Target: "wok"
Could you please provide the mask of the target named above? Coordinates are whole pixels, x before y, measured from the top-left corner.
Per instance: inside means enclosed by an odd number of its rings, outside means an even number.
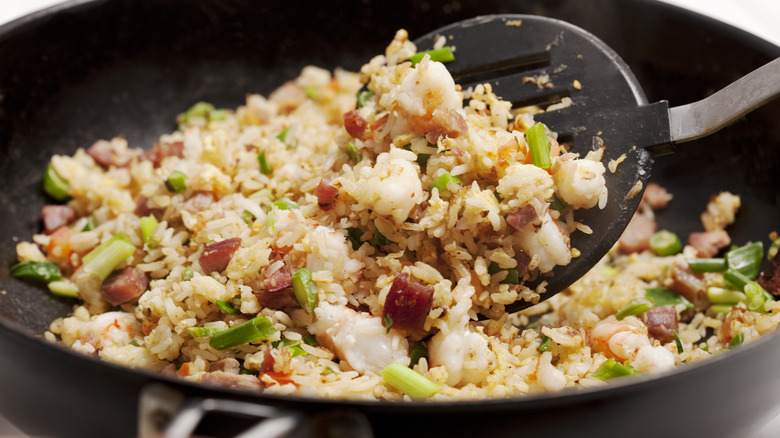
[[[47,9],[0,27],[0,188],[0,354],[0,411],[28,434],[55,436],[137,436],[139,411],[147,415],[143,428],[163,417],[147,401],[154,390],[163,388],[177,400],[220,399],[273,407],[300,420],[294,436],[446,436],[586,436],[616,432],[637,436],[747,436],[780,410],[780,334],[774,334],[730,352],[658,378],[639,377],[617,381],[603,388],[504,400],[404,404],[322,400],[265,395],[196,385],[99,361],[48,343],[41,338],[50,321],[69,312],[74,302],[52,296],[43,288],[12,279],[16,243],[40,230],[39,213],[46,200],[39,188],[43,169],[53,153],[70,153],[99,139],[123,134],[132,147],[150,147],[160,134],[174,130],[175,115],[201,99],[225,108],[242,104],[247,93],[268,93],[309,64],[355,69],[383,49],[398,28],[405,27],[413,38],[448,23],[486,13],[535,13],[567,20],[593,33],[615,49],[634,70],[651,102],[666,97],[672,105],[700,99],[779,55],[780,48],[720,22],[656,2],[635,0],[427,2],[405,1],[266,2],[231,0],[82,0]],[[702,228],[698,218],[710,195],[724,189],[742,195],[743,207],[731,231],[734,243],[763,240],[780,222],[780,101],[751,113],[715,136],[687,145],[674,155],[658,158],[651,177],[676,195],[670,208],[659,216],[659,227],[671,229],[683,236]],[[246,420],[209,414],[198,432],[227,435],[249,424]]]

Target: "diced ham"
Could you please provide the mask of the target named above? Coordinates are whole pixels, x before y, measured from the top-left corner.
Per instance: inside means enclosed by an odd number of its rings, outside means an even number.
[[[297,300],[291,287],[289,287],[275,291],[270,291],[266,290],[254,291],[253,292],[257,299],[258,303],[261,307],[277,310],[289,309],[290,308],[301,307]]]
[[[116,306],[134,300],[144,293],[149,283],[149,279],[146,273],[138,268],[129,266],[122,270],[115,272],[104,281],[101,287],[101,293],[104,299],[111,305]]]
[[[780,251],[770,260],[771,264],[769,268],[762,272],[757,281],[765,290],[775,296],[780,295]]]
[[[647,184],[639,205],[646,204],[654,210],[666,208],[669,202],[673,197],[665,188],[654,182],[651,182]]]
[[[209,366],[209,372],[219,371],[234,374],[239,374],[240,370],[240,363],[234,358],[226,358],[213,363]]]
[[[330,183],[331,179],[327,177],[323,177],[313,193],[317,198],[319,207],[323,210],[327,211],[331,209],[339,195],[339,189]]]
[[[45,231],[48,235],[62,226],[64,226],[76,219],[77,215],[76,211],[72,207],[65,205],[47,205],[42,208],[41,213]]]
[[[672,281],[668,288],[684,297],[694,305],[697,310],[704,310],[709,304],[709,299],[706,292],[705,284],[701,276],[692,272],[688,266],[677,264],[670,269],[670,277]]]
[[[183,158],[184,143],[180,141],[169,143],[156,143],[153,148],[143,153],[143,158],[152,162],[155,168],[159,167],[164,159],[170,157],[174,156],[179,158]]]
[[[213,372],[204,373],[201,378],[201,382],[206,384],[224,387],[247,390],[262,390],[264,387],[263,383],[257,378],[259,377],[249,374],[238,374],[221,371],[215,371]]]
[[[206,191],[195,191],[183,204],[181,209],[190,213],[195,214],[206,209],[216,201],[215,197],[213,193]]]
[[[643,314],[644,321],[648,329],[648,333],[654,338],[665,344],[666,343],[674,341],[674,333],[678,328],[678,316],[674,306],[668,305],[652,308]]]
[[[352,110],[344,114],[344,124],[345,128],[349,134],[353,137],[361,140],[365,140],[365,133],[367,126],[367,121],[360,116],[357,110]]]
[[[385,300],[383,314],[383,318],[386,322],[388,315],[392,320],[392,328],[404,330],[419,330],[423,328],[423,325],[432,305],[433,293],[433,289],[410,281],[408,273],[401,273],[395,279]]]
[[[507,215],[506,220],[507,224],[508,224],[517,230],[521,229],[530,223],[531,223],[537,219],[538,215],[535,208],[531,205],[527,205],[518,211]]]
[[[292,286],[292,278],[291,271],[288,266],[285,264],[270,272],[269,268],[278,264],[275,260],[266,269],[264,273],[264,286],[266,291],[275,292]]]
[[[241,238],[232,238],[217,242],[207,245],[199,258],[199,263],[204,273],[223,271],[228,265],[233,256],[240,246],[241,242]]]
[[[413,129],[425,131],[426,140],[435,145],[441,137],[457,138],[468,133],[468,127],[464,117],[457,111],[450,109],[439,109],[434,111],[431,117],[422,119],[422,123],[418,122],[414,124]]]
[[[162,220],[164,213],[164,209],[158,208],[153,208],[149,207],[149,199],[142,195],[138,198],[134,212],[135,215],[139,217],[145,217],[151,215],[153,215],[158,221]]]
[[[633,253],[642,251],[650,248],[649,240],[656,231],[657,227],[655,221],[647,216],[637,213],[632,218],[619,240],[619,248],[622,253]]]
[[[720,250],[727,247],[732,242],[727,232],[723,230],[714,230],[716,231],[700,232],[695,232],[690,234],[688,240],[688,244],[697,250],[698,257],[707,258],[715,256]]]
[[[117,167],[122,167],[127,165],[132,157],[128,154],[122,155],[118,155],[109,141],[103,140],[99,140],[89,147],[86,152],[99,165],[104,168],[108,168],[112,166]]]

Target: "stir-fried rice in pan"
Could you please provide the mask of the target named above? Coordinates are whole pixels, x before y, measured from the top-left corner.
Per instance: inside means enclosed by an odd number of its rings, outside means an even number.
[[[686,246],[671,232],[656,229],[653,212],[675,201],[662,187],[650,183],[638,211],[618,245],[580,281],[548,301],[516,314],[505,313],[504,306],[519,300],[538,301],[546,283],[531,289],[525,284],[580,255],[569,243],[571,233],[591,233],[590,227],[577,222],[577,210],[602,207],[609,197],[604,180],[621,169],[618,162],[601,163],[602,149],[580,156],[566,151],[544,125],[534,123],[531,112],[514,109],[485,85],[462,91],[442,64],[426,55],[416,63],[408,61],[417,49],[400,30],[384,55],[375,57],[357,73],[309,67],[267,97],[252,95],[236,110],[217,109],[202,101],[178,116],[178,129],[147,150],[131,148],[123,138],[101,140],[71,156],[53,156],[43,181],[48,194],[63,202],[43,208],[44,232],[17,246],[16,276],[46,282],[52,293],[78,298],[72,315],[52,322],[46,339],[90,356],[204,383],[281,394],[387,400],[505,397],[575,387],[593,387],[617,376],[663,372],[753,340],[775,328],[779,321],[777,235],[768,236],[773,268],[759,275],[764,249],[762,242],[732,242],[725,230],[738,213],[740,197],[724,192],[702,202],[702,232],[689,235]]]

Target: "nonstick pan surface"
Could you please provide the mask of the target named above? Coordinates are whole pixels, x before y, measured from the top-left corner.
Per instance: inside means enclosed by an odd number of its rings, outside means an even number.
[[[627,380],[596,391],[574,391],[519,399],[430,404],[406,404],[339,402],[271,396],[194,385],[98,361],[47,343],[41,338],[51,319],[68,314],[74,302],[52,296],[41,287],[14,280],[9,271],[15,260],[15,245],[40,230],[40,209],[48,201],[40,191],[41,174],[52,153],[69,154],[101,138],[125,135],[131,147],[149,148],[161,134],[174,130],[176,115],[201,99],[225,108],[241,105],[247,93],[269,93],[309,64],[356,69],[384,48],[398,28],[407,28],[412,38],[454,21],[490,13],[535,13],[571,21],[603,39],[625,59],[639,78],[650,101],[668,99],[673,106],[698,100],[779,55],[780,48],[726,25],[661,3],[640,0],[427,2],[395,1],[278,2],[185,0],[98,0],[69,2],[0,27],[0,239],[0,411],[32,436],[136,436],[139,393],[152,382],[161,383],[189,398],[216,397],[266,404],[305,414],[306,423],[297,434],[333,435],[339,423],[327,420],[357,412],[376,436],[585,436],[622,433],[634,436],[747,436],[780,410],[780,336],[774,335],[661,378]],[[780,105],[773,103],[753,113],[714,136],[681,146],[675,155],[657,158],[652,177],[676,195],[670,208],[658,217],[659,225],[684,235],[701,229],[699,215],[711,195],[725,189],[742,195],[743,207],[731,231],[733,241],[766,240],[769,232],[780,228]],[[213,430],[224,435],[234,423],[215,419]]]

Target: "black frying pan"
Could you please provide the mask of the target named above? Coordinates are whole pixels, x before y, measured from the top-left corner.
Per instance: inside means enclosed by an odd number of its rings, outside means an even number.
[[[74,302],[54,297],[42,288],[11,278],[15,243],[40,230],[39,211],[47,201],[39,189],[42,172],[52,153],[70,153],[99,139],[124,134],[132,147],[150,147],[160,134],[172,131],[176,114],[203,99],[222,107],[236,107],[250,91],[266,94],[310,64],[355,69],[384,48],[398,28],[405,27],[413,38],[448,23],[486,13],[537,13],[567,20],[592,32],[613,47],[631,66],[652,102],[666,97],[672,105],[695,101],[780,55],[780,48],[718,22],[676,8],[649,1],[491,1],[446,3],[405,1],[381,2],[285,2],[182,0],[99,0],[71,2],[0,27],[0,271],[0,411],[29,434],[57,436],[136,436],[139,395],[155,381],[192,400],[204,397],[248,401],[300,413],[307,419],[296,435],[325,434],[366,420],[376,436],[579,436],[623,434],[634,436],[746,436],[780,410],[780,338],[777,334],[658,379],[632,378],[598,390],[573,391],[515,399],[429,404],[339,402],[272,396],[195,385],[94,360],[41,340],[50,320],[68,314]],[[733,241],[766,240],[769,231],[780,228],[780,101],[755,112],[714,136],[688,145],[675,155],[657,159],[652,178],[676,194],[671,208],[659,217],[659,226],[685,234],[702,229],[698,217],[710,195],[724,189],[741,194],[744,206],[732,231]],[[238,428],[239,420],[216,417],[207,421],[203,429],[223,433]]]

